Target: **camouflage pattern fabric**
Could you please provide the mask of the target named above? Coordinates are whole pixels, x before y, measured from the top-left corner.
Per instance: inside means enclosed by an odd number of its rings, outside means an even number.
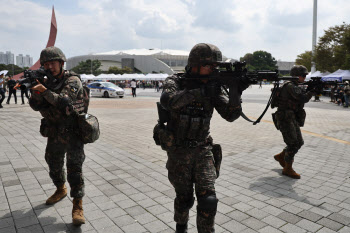
[[[66,62],[66,58],[64,54],[59,48],[52,46],[53,47],[48,47],[42,50],[40,56],[40,64],[43,66],[44,63],[48,61],[51,61],[58,60]]]
[[[168,152],[168,159],[167,163],[168,175],[169,180],[175,189],[176,195],[174,206],[175,211],[174,218],[175,222],[182,224],[188,223],[189,218],[189,210],[193,204],[194,186],[196,193],[197,199],[211,194],[215,194],[215,188],[214,186],[216,178],[216,172],[214,164],[213,155],[211,152],[211,146],[207,146],[202,148],[190,149],[182,149],[172,152]],[[212,212],[205,212],[201,214],[198,211],[197,218],[197,224],[198,232],[214,232],[214,222],[216,211]]]
[[[297,82],[288,82],[282,87],[280,97],[278,101],[278,108],[275,114],[276,120],[279,128],[282,134],[285,144],[286,142],[285,152],[286,150],[285,161],[290,163],[294,158],[295,155],[304,143],[300,129],[300,128],[304,123],[306,115],[304,109],[304,104],[308,102],[311,98],[313,93],[311,92],[306,92],[303,88],[299,87]]]
[[[65,133],[59,133],[54,136],[49,136],[48,138],[46,150],[45,155],[45,159],[49,167],[49,174],[55,186],[60,186],[66,182],[64,167],[64,158],[66,153],[67,178],[71,188],[70,196],[74,198],[80,198],[84,196],[84,182],[82,170],[82,166],[85,159],[84,148],[84,144],[80,139],[78,135],[73,132],[67,132]]]
[[[210,122],[214,109],[225,119],[231,122],[235,120],[240,116],[241,110],[241,106],[230,106],[228,98],[221,93],[211,98],[203,96],[201,91],[196,84],[187,82],[185,77],[173,76],[165,80],[163,92],[160,101],[163,107],[170,112],[170,119],[167,123],[166,129],[174,136],[174,143],[167,149],[168,159],[167,163],[168,175],[169,180],[174,187],[176,192],[174,220],[179,224],[184,224],[188,222],[189,218],[188,213],[194,202],[194,189],[198,200],[210,196],[216,198],[214,185],[217,176],[213,158],[211,142],[208,140],[210,133]],[[214,222],[216,211],[216,207],[209,211],[198,205],[197,218],[197,228],[199,233],[210,232],[214,232]],[[203,144],[195,146],[197,142],[204,142]],[[189,142],[196,142],[191,147]]]
[[[285,152],[286,150],[285,161],[287,162],[291,162],[294,158],[295,155],[304,143],[300,129],[300,127],[296,119],[294,112],[289,110],[285,110],[287,111],[277,111],[276,114],[277,121],[285,143],[286,143]]]
[[[218,47],[214,45],[207,43],[199,43],[194,46],[191,50],[189,54],[188,62],[188,66],[192,67],[206,64],[221,62],[222,60],[222,54]]]
[[[65,71],[64,76],[59,81],[50,80],[45,84],[52,87],[56,86],[61,87],[54,91],[48,90],[42,93],[33,92],[29,101],[31,108],[36,111],[40,112],[44,119],[46,129],[40,131],[48,132],[48,140],[45,157],[50,169],[50,176],[56,186],[65,182],[64,169],[63,170],[64,160],[64,155],[67,154],[67,173],[68,179],[71,189],[71,196],[79,198],[84,196],[84,183],[82,171],[82,165],[85,158],[84,149],[84,145],[80,136],[75,134],[78,125],[77,118],[72,112],[68,111],[67,105],[83,100],[83,86],[78,76],[72,76],[69,72]],[[84,110],[83,106],[79,111],[72,109],[78,114]]]

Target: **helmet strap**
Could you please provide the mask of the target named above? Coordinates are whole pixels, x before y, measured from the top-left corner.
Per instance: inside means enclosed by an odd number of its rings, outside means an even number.
[[[64,62],[62,61],[60,61],[61,66],[60,69],[60,73],[56,76],[53,77],[56,78],[56,79],[60,77],[63,73],[64,72],[63,67]]]

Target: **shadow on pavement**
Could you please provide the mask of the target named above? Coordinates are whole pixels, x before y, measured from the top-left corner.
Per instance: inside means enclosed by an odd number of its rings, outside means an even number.
[[[281,174],[281,169],[271,169],[274,171],[280,176],[266,177],[262,177],[256,180],[254,183],[250,184],[249,189],[253,191],[257,191],[266,196],[277,198],[288,198],[321,208],[323,203],[316,204],[309,201],[306,197],[299,194],[293,189],[293,185],[299,180],[295,179],[292,179]]]

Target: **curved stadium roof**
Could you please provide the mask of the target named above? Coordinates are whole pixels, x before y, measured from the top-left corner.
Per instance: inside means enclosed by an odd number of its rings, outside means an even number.
[[[168,55],[183,56],[187,56],[189,55],[189,51],[177,50],[164,49],[160,49],[154,48],[156,49],[140,49],[120,50],[115,50],[107,52],[99,53],[94,53],[94,55],[125,55],[123,54],[132,55]]]

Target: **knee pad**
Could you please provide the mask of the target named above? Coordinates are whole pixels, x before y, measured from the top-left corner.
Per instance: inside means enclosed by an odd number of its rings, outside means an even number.
[[[215,194],[214,194],[198,198],[198,209],[205,212],[209,212],[216,211],[217,207],[218,199],[217,199]]]
[[[176,197],[175,200],[174,206],[177,210],[182,212],[187,211],[193,207],[195,198],[193,196],[191,197]]]

